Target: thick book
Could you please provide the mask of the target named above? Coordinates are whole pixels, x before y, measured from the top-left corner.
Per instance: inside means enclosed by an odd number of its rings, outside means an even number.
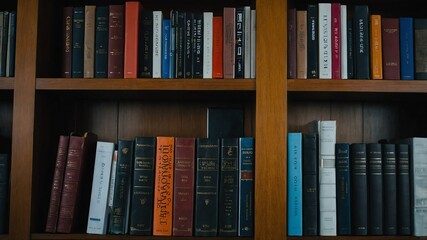
[[[9,21],[7,46],[6,61],[6,70],[5,68],[6,73],[6,77],[13,77],[15,74],[15,58],[16,38],[16,11],[10,11],[9,14]]]
[[[207,110],[207,138],[225,138],[240,137],[244,136],[244,112],[243,108],[237,108],[209,107]]]
[[[354,79],[370,79],[370,46],[369,17],[369,9],[368,5],[355,5],[353,12],[353,17],[354,49],[354,74]]]
[[[109,10],[108,6],[97,6],[95,16],[95,45],[94,68],[94,78],[108,78],[108,31],[109,27],[108,23],[109,17]]]
[[[218,228],[218,200],[219,180],[220,148],[220,142],[218,138],[196,138],[196,173],[194,211],[194,236],[200,237],[217,236]]]
[[[135,138],[133,168],[131,199],[129,231],[130,235],[143,235],[147,236],[152,234],[153,213],[154,199],[154,171],[156,147],[156,137],[139,136]]]
[[[235,78],[244,78],[244,64],[245,40],[244,36],[245,16],[245,7],[243,6],[238,6],[240,7],[236,7],[236,10],[235,15],[236,13],[235,22],[236,25],[235,32]]]
[[[162,43],[161,39],[162,33],[162,24],[163,16],[162,11],[156,10],[157,11],[153,11],[153,41],[153,50],[152,48],[153,55],[152,53],[153,61],[153,72],[152,77],[155,78],[161,78],[161,74],[162,52]]]
[[[319,78],[319,64],[318,60],[319,58],[319,54],[318,47],[319,49],[318,36],[318,29],[319,31],[318,24],[319,21],[318,16],[318,8],[317,4],[309,4],[307,7],[307,78],[311,79],[315,79]]]
[[[186,15],[185,23],[184,42],[184,78],[192,78],[193,58],[193,46],[194,42],[193,35],[193,31],[194,13],[187,10]]]
[[[387,80],[396,80],[400,79],[400,61],[399,38],[399,19],[395,17],[396,18],[388,17],[384,17],[380,20],[382,21],[381,25],[382,33],[382,43],[383,49],[382,53],[383,61],[383,78]],[[383,50],[386,49],[386,51]]]
[[[396,184],[397,206],[397,235],[411,235],[411,199],[410,175],[409,152],[409,144],[401,143],[396,143]]]
[[[45,230],[47,232],[54,233],[56,232],[59,213],[59,209],[60,205],[64,178],[65,168],[67,161],[68,150],[69,142],[69,135],[60,135],[59,137],[56,155],[55,165],[52,183],[51,192],[48,211]]]
[[[109,233],[114,234],[128,234],[129,216],[130,207],[132,172],[133,167],[134,145],[134,141],[126,139],[119,139],[117,146],[117,156],[116,171],[114,177],[114,191],[112,207],[112,212],[110,216],[109,223]]]
[[[255,166],[255,138],[251,137],[240,137],[239,140],[239,199],[238,236],[243,237],[254,237],[254,181],[255,172],[254,174]]]
[[[108,225],[108,207],[107,209],[111,169],[114,150],[115,150],[115,144],[112,142],[98,141],[96,147],[95,162],[93,174],[92,186],[87,228],[86,232],[92,234],[106,234]]]
[[[194,208],[194,198],[195,176],[195,150],[195,138],[191,137],[175,137],[174,181],[174,189],[173,210],[172,233],[173,236],[192,236],[193,232]]]
[[[400,79],[405,80],[413,80],[415,77],[415,73],[414,50],[414,19],[411,17],[400,17],[399,20],[400,46],[399,44],[400,54]]]
[[[303,236],[318,236],[318,168],[318,135],[313,133],[303,133],[302,140],[302,145],[303,149],[302,160],[303,187],[302,191],[303,207]]]
[[[351,219],[352,235],[368,235],[368,189],[367,166],[367,161],[366,144],[362,143],[354,143],[350,145],[350,177],[351,215]]]
[[[376,80],[383,79],[383,63],[382,56],[383,48],[382,44],[381,15],[379,14],[370,14],[370,50],[371,78]]]
[[[303,79],[307,78],[307,11],[305,10],[297,10],[297,18],[296,22],[297,34],[297,51],[296,49],[297,54],[296,58],[297,66],[297,72],[296,74],[298,79]]]
[[[84,62],[84,41],[85,19],[85,7],[77,6],[79,7],[73,7],[72,34],[72,47],[71,53],[72,57],[71,72],[71,76],[74,78],[83,78]]]
[[[331,79],[332,77],[332,32],[331,34],[332,28],[331,24],[332,22],[332,9],[331,3],[318,3],[318,20],[319,18],[318,27],[319,39],[318,43],[319,45],[318,50],[319,48],[319,78],[324,79]]]
[[[341,39],[340,37],[341,51],[341,79],[348,79],[348,36],[347,32],[348,32],[347,28],[348,24],[347,7],[347,5],[343,4],[341,4],[340,9],[340,23],[341,35],[340,33]]]
[[[139,33],[138,40],[139,38],[138,49],[138,77],[147,78],[152,78],[153,70],[153,15],[153,11],[145,9],[141,11],[139,27]]]
[[[239,190],[238,192],[239,174],[239,151],[239,138],[222,138],[221,141],[220,171],[219,190],[219,197],[218,236],[237,236],[238,212],[238,198]]]
[[[337,235],[351,235],[351,213],[350,198],[351,200],[350,191],[350,143],[337,143],[335,147],[336,155],[336,172],[337,212]]]
[[[96,152],[96,143],[98,139],[96,134],[89,132],[87,132],[82,135],[74,134],[70,136],[63,183],[63,188],[61,198],[57,227],[57,232],[62,233],[81,232],[85,232],[87,228],[87,221],[90,202],[90,196],[95,156]]]
[[[142,9],[142,4],[138,1],[129,1],[125,3],[125,19],[124,28],[125,26],[124,33],[124,56],[123,54],[124,60],[124,78],[137,78],[138,58],[138,41],[139,43],[138,34],[139,26],[140,20],[139,22],[140,13]]]
[[[296,24],[297,24],[296,8],[289,8],[287,14],[287,75],[289,79],[296,79],[297,75],[297,28]]]
[[[192,48],[192,77],[195,78],[203,78],[203,73],[204,47],[204,13],[202,12],[194,12],[193,14],[192,31],[192,37],[193,41]]]
[[[224,78],[228,78],[231,79],[235,77],[235,33],[236,29],[235,22],[235,16],[236,8],[232,7],[224,7],[223,12],[223,72]]]
[[[213,12],[204,12],[203,15],[203,69],[203,78],[207,79],[211,79],[212,77],[212,72],[213,40]]]
[[[169,19],[164,18],[162,21],[162,50],[161,71],[161,77],[165,79],[170,78],[170,60],[171,52],[170,54],[171,48],[171,20]]]
[[[341,30],[341,3],[335,2],[331,4],[331,43],[332,43],[331,47],[332,59],[331,63],[332,73],[332,79],[341,79]]]
[[[381,143],[367,143],[366,146],[367,163],[368,171],[368,235],[383,235],[383,182],[382,161]]]
[[[124,74],[124,57],[125,17],[125,9],[124,5],[109,5],[109,18],[108,41],[108,78],[123,78]]]
[[[62,67],[61,76],[65,78],[71,78],[72,76],[72,43],[73,35],[72,37],[73,31],[73,7],[68,6],[63,8],[63,12],[62,35],[63,35],[62,40]]]
[[[171,236],[172,234],[173,207],[174,187],[174,162],[175,144],[174,137],[162,136],[158,136],[156,139],[156,156],[155,171],[154,194],[153,224],[153,236]]]
[[[302,133],[301,132],[288,132],[288,144],[287,148],[288,156],[288,171],[287,175],[288,181],[287,201],[288,205],[287,218],[288,221],[287,232],[289,236],[302,236],[303,232],[303,222],[302,217],[303,214],[302,183]]]
[[[213,16],[213,34],[212,65],[212,78],[222,78],[224,77],[223,72],[223,16]]]
[[[10,177],[10,155],[8,154],[2,153],[4,154],[0,154],[0,234],[4,234],[8,232],[9,207]]]
[[[384,213],[383,224],[383,231],[384,235],[397,235],[397,193],[396,156],[396,145],[392,143],[382,143],[382,153],[383,175],[383,209]]]
[[[85,5],[84,36],[84,46],[83,65],[84,63],[83,70],[83,78],[94,78],[94,66],[95,44],[95,25],[96,5]]]
[[[414,18],[413,26],[414,34],[414,53],[415,51],[414,62],[415,69],[414,75],[415,79],[420,80],[427,80],[427,55],[426,57],[427,49],[427,45],[425,40],[427,37],[427,18]]]

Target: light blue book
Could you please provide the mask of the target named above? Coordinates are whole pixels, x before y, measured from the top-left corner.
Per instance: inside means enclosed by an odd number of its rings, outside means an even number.
[[[302,133],[298,132],[289,132],[288,135],[288,178],[288,200],[287,202],[288,206],[287,216],[288,230],[288,236],[302,236],[303,231],[302,216],[303,213],[302,208],[303,201],[302,200]]]
[[[413,80],[414,78],[414,38],[413,17],[399,17],[400,39],[400,56],[401,78],[403,80]]]
[[[170,78],[170,46],[171,48],[170,41],[170,26],[171,22],[170,19],[163,19],[162,25],[162,54],[161,77],[164,78]]]

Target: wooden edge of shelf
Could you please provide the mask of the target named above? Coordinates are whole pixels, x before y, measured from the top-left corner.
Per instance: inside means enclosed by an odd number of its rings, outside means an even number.
[[[357,236],[352,235],[346,236],[340,235],[342,236],[302,236],[304,237],[298,236],[288,236],[287,239],[290,240],[302,240],[300,239],[309,240],[338,240],[336,239],[343,240],[367,240],[365,239],[374,240],[414,240],[427,239],[426,237],[408,236],[392,235],[394,236],[388,235],[383,235],[375,236],[371,235]]]
[[[14,77],[0,77],[0,89],[11,90],[15,89],[14,88]]]
[[[427,80],[352,80],[344,79],[340,80],[322,79],[288,79],[287,84],[288,92],[367,92],[390,93],[427,93]]]
[[[236,90],[243,91],[253,91],[256,89],[255,84],[255,79],[106,79],[64,78],[36,78],[36,89],[39,90],[181,90],[196,91],[200,90],[213,91],[232,91]]]
[[[116,235],[104,234],[100,235],[96,234],[62,234],[40,233],[31,233],[31,239],[50,240],[103,240],[107,239],[112,240],[134,240],[138,239],[140,240],[144,239],[157,240],[165,239],[165,236],[144,236],[122,235]],[[188,239],[195,240],[200,240],[207,239],[207,237],[198,237],[193,236],[187,237],[180,237],[168,236],[167,239],[171,240],[175,239],[176,240],[184,240]],[[243,237],[208,237],[211,240],[234,240],[238,238],[240,239]],[[244,237],[245,240],[253,240],[253,237]]]

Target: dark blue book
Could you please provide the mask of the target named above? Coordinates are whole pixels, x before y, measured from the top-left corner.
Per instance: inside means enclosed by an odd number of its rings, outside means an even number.
[[[318,196],[318,149],[318,135],[314,133],[304,133],[302,137],[302,144],[303,148],[302,161],[303,185],[303,236],[318,236],[318,203],[319,205]]]
[[[382,163],[382,158],[381,143],[370,143],[366,145],[367,162],[368,172],[368,235],[383,235],[383,186]]]
[[[4,234],[8,232],[9,206],[9,184],[10,162],[10,158],[9,154],[0,154],[0,234]]]
[[[409,144],[401,143],[396,143],[396,160],[397,162],[396,171],[397,177],[396,175],[397,206],[397,235],[411,235],[411,202],[410,200],[411,196],[410,177],[409,150]]]
[[[353,79],[355,74],[354,69],[354,38],[353,21],[352,17],[349,17],[347,20],[347,66],[347,71],[348,79]]]
[[[302,236],[303,230],[303,225],[302,216],[303,212],[302,187],[302,132],[289,132],[288,135],[288,165],[288,171],[287,175],[288,179],[288,195],[287,193],[288,198],[287,203],[288,203],[287,212],[288,213],[287,220],[288,225],[287,228],[287,232],[289,236]]]
[[[383,227],[384,235],[397,235],[397,194],[396,161],[396,148],[395,144],[391,143],[382,143],[382,154],[383,174],[383,178],[384,210],[384,220],[383,218],[384,225]]]
[[[355,62],[354,66],[355,74],[354,78],[359,79],[370,79],[370,47],[369,14],[369,9],[368,5],[355,5],[353,14],[354,44],[354,58]]]
[[[109,10],[108,6],[97,6],[95,16],[95,47],[94,70],[94,78],[108,78],[108,40],[109,18]]]
[[[400,44],[400,56],[401,78],[403,80],[413,80],[415,76],[414,55],[414,25],[412,17],[400,17],[399,20]]]
[[[139,39],[138,48],[138,77],[147,78],[152,78],[153,74],[153,11],[148,10],[141,11],[139,27],[138,34],[139,34],[138,39]]]
[[[309,4],[307,8],[307,79],[315,79],[319,78],[319,63],[318,61],[319,57],[318,28],[318,9],[317,4]]]
[[[254,233],[254,177],[255,155],[255,139],[252,137],[240,137],[239,140],[239,206],[238,229],[238,236],[253,237]]]
[[[336,167],[336,181],[337,216],[337,235],[351,235],[351,221],[350,190],[350,151],[348,143],[338,143],[335,145]]]
[[[199,12],[195,12],[193,16],[193,59],[192,74],[193,78],[203,78],[203,13]]]
[[[2,11],[0,15],[1,20],[3,24],[2,28],[0,28],[1,33],[0,34],[0,49],[1,47],[0,54],[0,77],[5,77],[6,75],[6,66],[7,54],[8,36],[9,30],[8,32],[9,26],[9,12],[7,11]]]
[[[218,228],[218,202],[220,155],[220,140],[217,138],[196,138],[196,174],[195,197],[195,203],[194,236],[217,236]]]
[[[244,7],[240,6],[241,7],[236,7],[236,14],[235,21],[236,25],[235,30],[236,30],[235,34],[236,38],[235,47],[235,78],[244,78],[244,30],[245,12]]]
[[[193,12],[186,12],[185,24],[184,47],[184,67],[185,71],[184,74],[184,78],[192,78],[193,56]]]
[[[350,145],[350,191],[351,201],[351,217],[352,235],[367,235],[368,231],[368,190],[367,167],[366,144],[362,143],[354,143]]]
[[[220,175],[219,194],[219,217],[218,236],[237,236],[238,212],[238,196],[239,192],[238,190],[239,174],[238,170],[239,164],[238,158],[239,154],[239,143],[238,138],[221,138],[221,143]]]
[[[165,78],[170,78],[170,61],[171,53],[170,55],[171,39],[171,20],[169,19],[163,19],[162,22],[162,55],[161,70],[162,72],[161,77],[167,79]]]
[[[8,45],[7,49],[6,68],[6,77],[13,77],[15,73],[15,57],[16,37],[16,11],[10,11],[9,16],[9,24]]]
[[[133,164],[133,177],[131,198],[130,217],[130,229],[129,231],[130,235],[152,235],[153,220],[154,188],[154,171],[156,147],[156,137],[136,137],[135,140]]]
[[[73,31],[72,40],[72,78],[83,78],[83,72],[84,62],[83,58],[84,54],[84,36],[85,22],[84,24],[85,16],[85,7],[73,7],[73,16],[72,33]]]

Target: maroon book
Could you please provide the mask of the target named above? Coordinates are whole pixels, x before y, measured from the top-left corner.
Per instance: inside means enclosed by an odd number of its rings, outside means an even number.
[[[235,77],[235,7],[225,7],[223,10],[223,77],[231,79]]]
[[[125,26],[124,28],[125,18],[125,10],[124,5],[109,5],[109,30],[108,53],[108,78],[124,78],[124,34]]]
[[[296,60],[297,54],[297,41],[296,14],[296,8],[292,8],[288,10],[287,18],[288,22],[287,21],[288,26],[287,37],[287,46],[288,53],[287,57],[288,71],[288,78],[292,79],[296,79],[297,75],[297,58]]]
[[[193,138],[175,137],[175,168],[174,177],[175,175],[174,184],[173,217],[173,236],[192,236],[193,230],[194,189],[195,184],[194,180],[195,168],[195,139]]]
[[[382,47],[387,51],[383,51],[383,79],[394,80],[400,79],[400,58],[399,35],[399,18],[382,18]]]
[[[73,12],[73,7],[64,7],[63,12],[63,47],[62,45],[63,56],[62,77],[67,78],[71,78],[72,66],[72,34]]]

